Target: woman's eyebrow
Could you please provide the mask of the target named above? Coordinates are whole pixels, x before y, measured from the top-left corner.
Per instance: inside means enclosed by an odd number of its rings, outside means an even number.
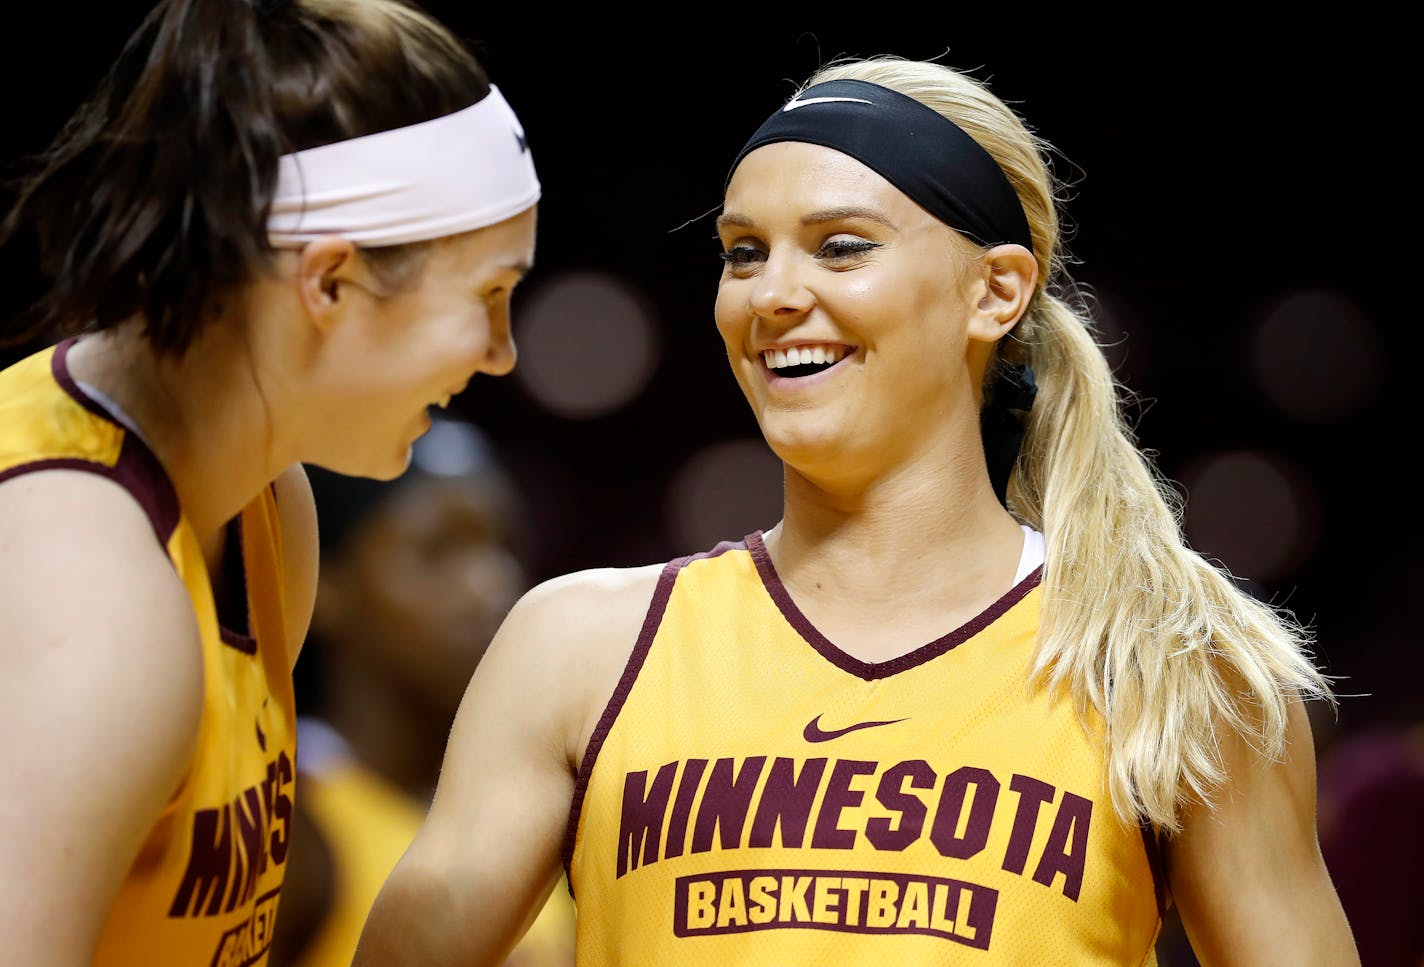
[[[897,227],[886,217],[876,210],[855,206],[843,206],[810,212],[800,218],[800,222],[805,226],[833,221],[851,219],[862,219],[872,221],[893,229]],[[727,226],[746,227],[754,227],[753,219],[736,213],[725,213],[717,219],[716,224],[719,229]]]
[[[892,229],[896,227],[887,217],[875,210],[856,206],[845,206],[820,210],[809,213],[801,218],[801,224],[806,225],[818,224],[826,222],[850,219],[861,219],[873,221]]]

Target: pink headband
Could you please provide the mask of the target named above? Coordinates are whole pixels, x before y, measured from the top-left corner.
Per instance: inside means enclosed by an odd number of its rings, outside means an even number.
[[[529,208],[539,200],[541,189],[521,125],[496,86],[492,85],[487,96],[469,107],[432,120],[304,150],[280,157],[278,182],[268,221],[269,244],[277,248],[294,248],[325,235],[340,235],[360,246],[390,246],[434,239],[496,224]]]

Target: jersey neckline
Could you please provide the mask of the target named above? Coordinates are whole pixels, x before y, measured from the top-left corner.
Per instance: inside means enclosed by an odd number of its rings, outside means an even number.
[[[182,514],[176,490],[169,475],[142,435],[127,415],[117,411],[117,405],[105,397],[91,395],[69,370],[67,354],[80,337],[68,336],[55,345],[51,363],[51,372],[56,382],[78,405],[116,427],[123,433],[122,459],[129,459],[142,468],[138,474],[124,476],[121,480],[149,517],[164,544],[176,528]],[[227,594],[219,594],[217,588],[213,589],[214,609],[221,641],[247,654],[256,654],[257,641],[250,631],[250,607],[248,603],[246,567],[242,553],[241,514],[228,523],[225,539],[225,559],[236,562],[235,574],[224,574]],[[217,611],[219,600],[237,600],[241,611],[241,630],[234,629]]]
[[[828,639],[806,616],[792,598],[776,569],[764,542],[764,531],[758,530],[746,536],[745,542],[765,589],[789,624],[815,651],[837,668],[868,681],[883,679],[919,666],[944,654],[978,634],[1009,610],[1041,582],[1043,566],[1037,566],[1005,594],[969,621],[950,632],[894,658],[879,662],[867,662],[850,655]]]

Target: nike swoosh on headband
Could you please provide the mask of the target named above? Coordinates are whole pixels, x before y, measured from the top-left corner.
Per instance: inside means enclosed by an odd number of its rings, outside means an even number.
[[[872,101],[857,98],[826,96],[794,100],[790,101],[781,110],[785,112],[809,105],[822,103],[843,102],[859,103],[873,105]]]
[[[815,743],[828,741],[859,730],[899,723],[907,719],[861,722],[844,728],[828,731],[822,730],[819,726],[820,714],[805,725],[803,737],[806,741]]]

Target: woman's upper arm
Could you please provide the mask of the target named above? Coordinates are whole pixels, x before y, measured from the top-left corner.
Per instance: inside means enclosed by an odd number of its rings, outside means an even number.
[[[107,912],[133,859],[185,773],[202,708],[202,654],[190,600],[138,504],[115,484],[90,474],[51,471],[18,477],[0,485],[0,648],[5,668],[0,688],[0,789],[0,944],[9,965],[89,963]]]
[[[1195,954],[1204,967],[1284,963],[1341,967],[1360,963],[1351,931],[1323,860],[1316,835],[1316,786],[1314,752],[1308,716],[1301,701],[1290,704],[1285,753],[1279,761],[1268,761],[1245,740],[1234,733],[1222,741],[1228,780],[1217,793],[1212,808],[1197,804],[1186,813],[1182,832],[1167,843],[1167,867],[1170,886]]]
[[[287,632],[291,663],[295,664],[309,629],[317,587],[319,554],[318,545],[318,522],[312,488],[302,464],[294,464],[281,474],[274,483],[282,542],[287,618]]]
[[[532,590],[512,609],[473,676],[452,729],[437,790],[425,824],[385,884],[365,925],[355,964],[388,966],[425,964],[496,965],[504,959],[557,882],[580,750],[576,747],[591,718],[596,718],[614,687],[634,643],[653,585],[641,574],[612,582],[588,572],[549,582]]]

